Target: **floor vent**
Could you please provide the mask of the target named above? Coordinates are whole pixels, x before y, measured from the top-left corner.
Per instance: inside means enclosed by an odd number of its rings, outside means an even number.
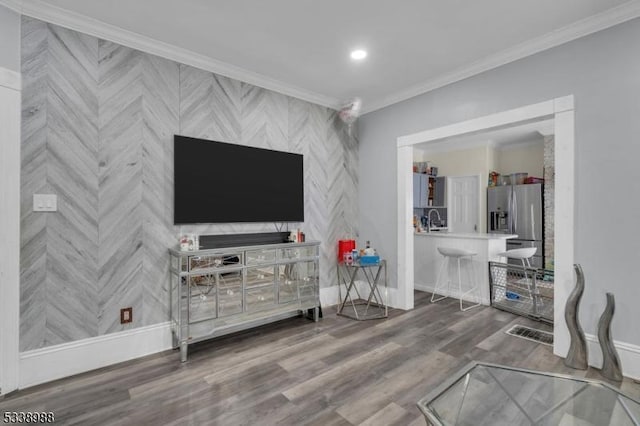
[[[519,325],[513,325],[510,329],[506,331],[507,334],[547,345],[552,346],[553,344],[553,334],[549,332],[544,331],[525,326]]]

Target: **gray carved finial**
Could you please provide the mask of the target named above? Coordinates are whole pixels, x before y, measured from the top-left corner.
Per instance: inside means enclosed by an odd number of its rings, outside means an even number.
[[[603,354],[603,363],[601,373],[604,377],[614,381],[620,381],[623,379],[620,361],[616,350],[611,338],[610,328],[615,308],[615,301],[613,293],[606,293],[606,297],[607,301],[606,306],[598,322],[598,338]]]
[[[570,335],[570,347],[564,362],[565,365],[572,368],[584,370],[588,368],[587,355],[586,338],[578,320],[579,303],[584,291],[585,283],[584,274],[579,264],[574,264],[574,268],[576,273],[576,284],[573,290],[567,300],[565,308],[565,318]]]

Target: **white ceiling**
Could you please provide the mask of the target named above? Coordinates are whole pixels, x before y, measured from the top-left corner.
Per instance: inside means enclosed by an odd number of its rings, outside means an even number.
[[[597,30],[629,19],[640,12],[636,0],[485,0],[481,1],[443,0],[182,0],[99,0],[0,0],[1,3],[21,4],[23,13],[42,18],[40,11],[47,10],[50,21],[72,27],[85,16],[197,54],[200,59],[208,58],[207,67],[214,71],[298,97],[334,107],[355,96],[363,99],[363,111],[370,111]],[[366,48],[370,56],[360,63],[354,63],[348,56],[353,48]],[[85,27],[101,36],[100,23],[89,20]],[[61,8],[71,12],[72,20],[68,20]],[[115,33],[107,26],[106,35]]]

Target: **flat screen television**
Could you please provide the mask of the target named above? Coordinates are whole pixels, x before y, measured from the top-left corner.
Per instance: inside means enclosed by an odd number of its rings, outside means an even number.
[[[303,155],[175,135],[174,140],[174,224],[253,222],[304,222],[304,210]]]

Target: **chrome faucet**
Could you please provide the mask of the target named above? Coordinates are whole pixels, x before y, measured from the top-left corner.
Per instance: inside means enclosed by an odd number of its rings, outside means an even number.
[[[431,232],[429,231],[434,227],[432,226],[433,222],[431,218],[431,213],[434,212],[436,213],[437,217],[438,223],[441,223],[442,222],[441,217],[438,210],[434,209],[430,209],[428,212],[427,217],[428,215],[428,223],[427,232]]]

